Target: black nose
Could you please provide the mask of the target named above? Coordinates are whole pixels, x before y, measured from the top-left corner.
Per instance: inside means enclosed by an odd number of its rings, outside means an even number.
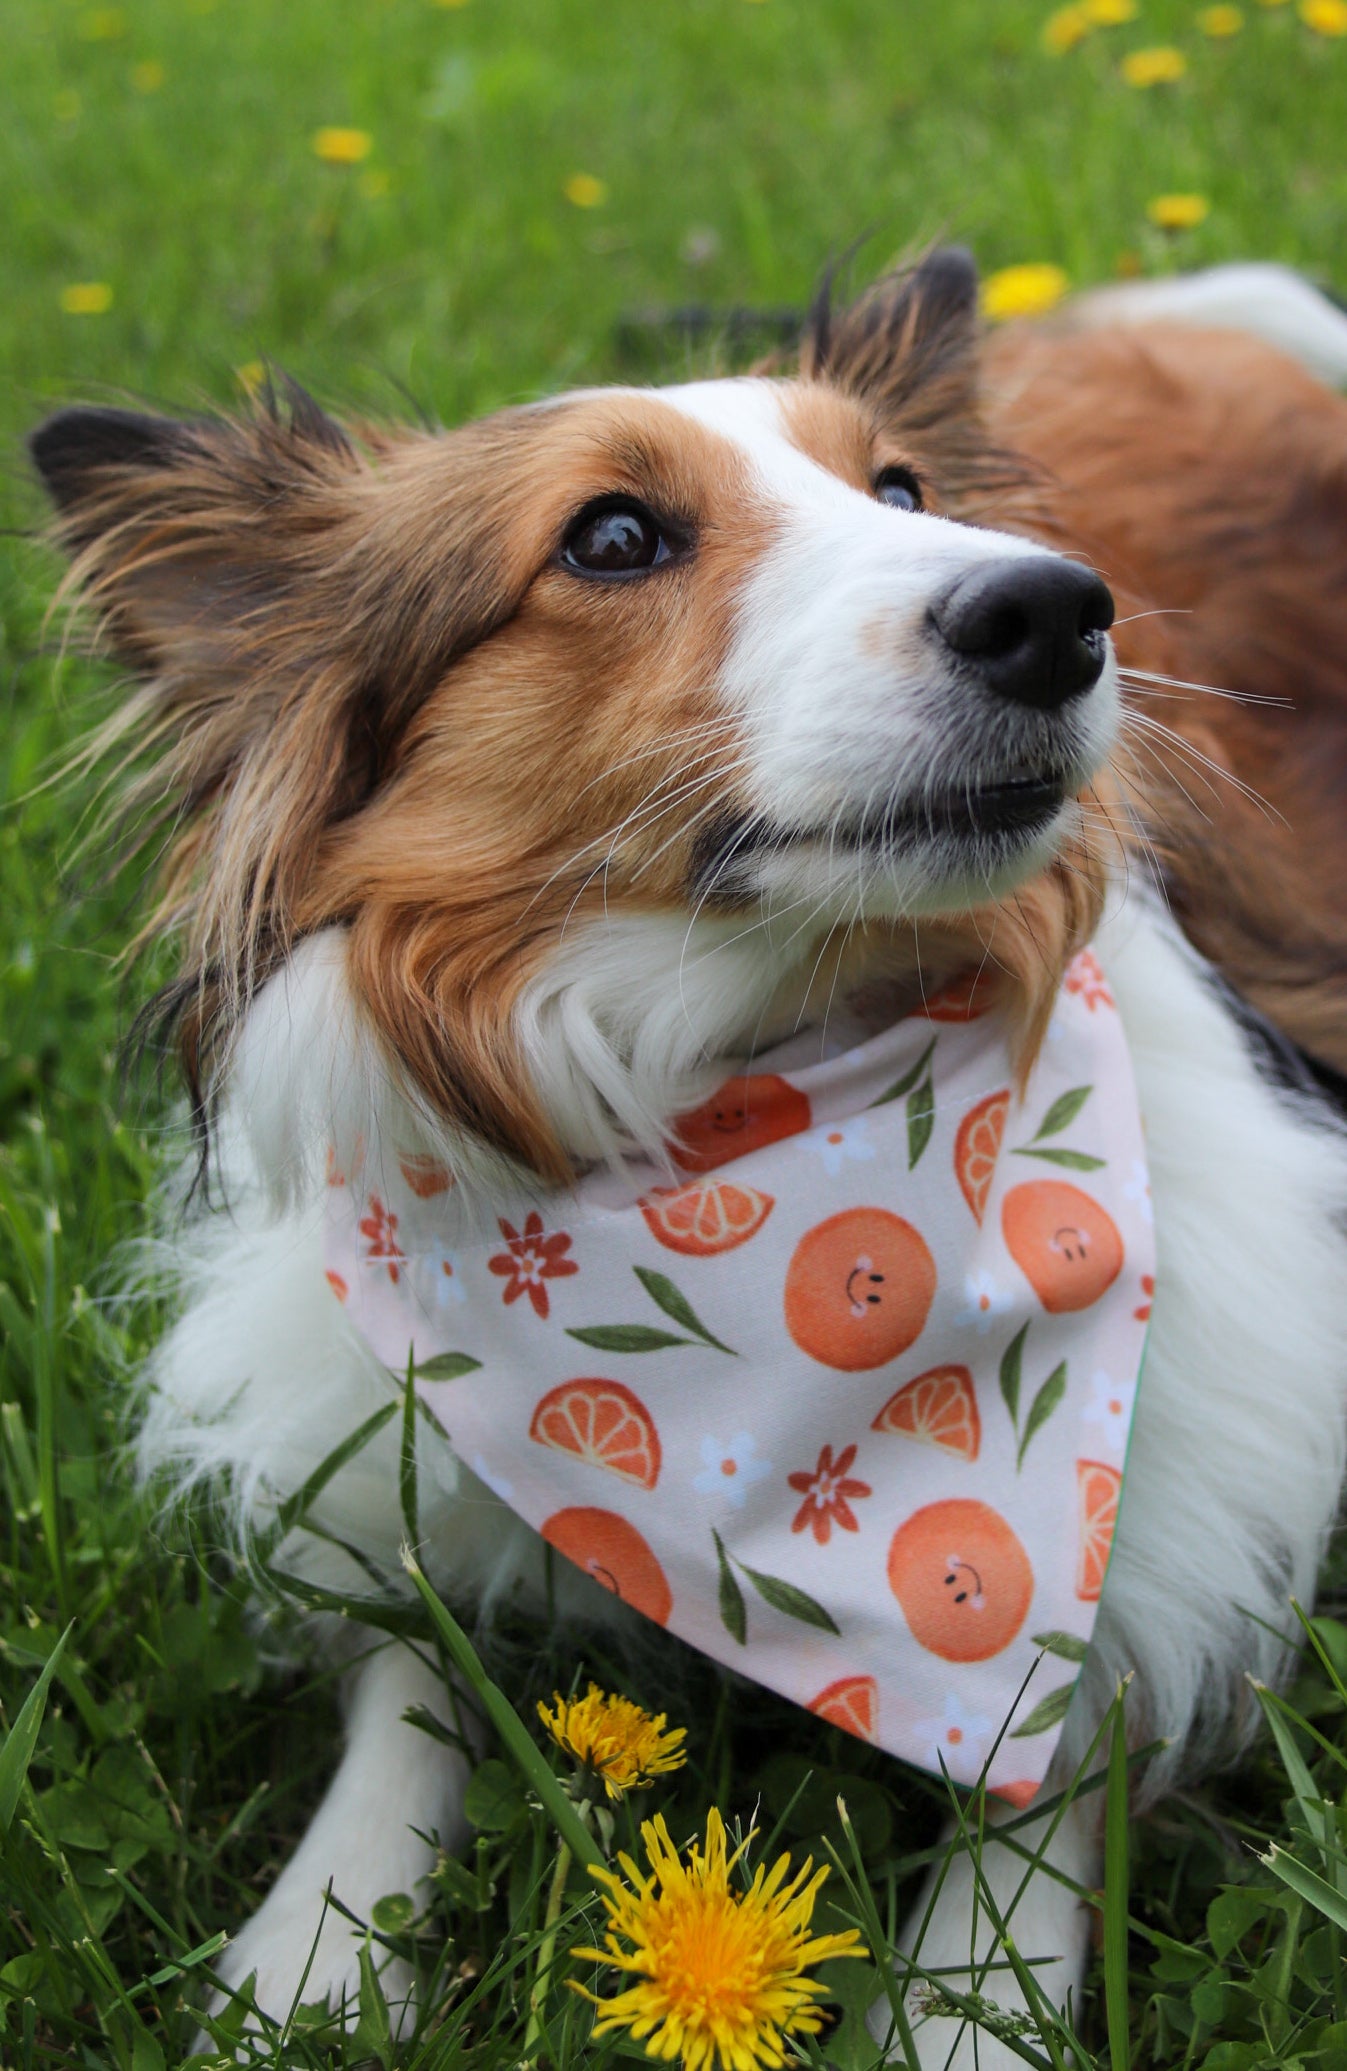
[[[1105,635],[1114,618],[1113,598],[1099,576],[1073,562],[1046,555],[993,560],[967,571],[930,607],[934,624],[947,645],[977,669],[990,690],[1012,702],[1051,711],[1093,686],[1103,670],[1106,653]]]

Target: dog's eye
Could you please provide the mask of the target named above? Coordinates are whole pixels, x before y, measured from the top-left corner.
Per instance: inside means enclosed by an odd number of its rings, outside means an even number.
[[[920,511],[923,507],[921,487],[915,474],[907,468],[900,465],[882,469],[874,479],[874,492],[878,500],[893,508],[905,511]]]
[[[673,549],[660,522],[650,510],[633,499],[609,498],[582,511],[569,529],[562,546],[561,559],[565,566],[588,575],[618,578],[642,574],[670,559]]]

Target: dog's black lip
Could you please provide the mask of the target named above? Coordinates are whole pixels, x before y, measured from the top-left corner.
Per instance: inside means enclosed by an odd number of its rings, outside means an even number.
[[[695,842],[688,872],[691,893],[710,904],[738,904],[752,889],[743,872],[756,855],[785,853],[812,844],[825,845],[834,856],[852,850],[894,853],[914,844],[947,838],[955,841],[1011,844],[1047,827],[1075,787],[1068,775],[1037,772],[1007,776],[990,785],[942,790],[920,800],[896,799],[854,819],[787,827],[749,810],[728,808],[703,824]]]

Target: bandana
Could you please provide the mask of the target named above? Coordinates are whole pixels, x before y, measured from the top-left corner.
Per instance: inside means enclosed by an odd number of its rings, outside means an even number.
[[[796,1042],[764,1056],[676,1125],[678,1178],[637,1164],[517,1208],[489,1241],[445,1247],[453,1183],[434,1160],[409,1156],[329,1177],[327,1278],[362,1336],[399,1379],[408,1372],[460,1458],[555,1549],[639,1611],[721,1662],[904,1759],[1027,1805],[1047,1770],[1091,1631],[1109,1557],[1154,1281],[1154,1249],[1141,1122],[1126,1043],[1105,975],[1088,950],[1072,962],[1023,1100],[1015,1094],[1003,1021],[966,978],[893,1027],[829,1055]]]

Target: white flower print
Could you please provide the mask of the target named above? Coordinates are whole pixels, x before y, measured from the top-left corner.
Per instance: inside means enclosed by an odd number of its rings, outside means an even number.
[[[867,1161],[876,1157],[876,1148],[869,1137],[865,1116],[854,1116],[833,1122],[812,1131],[808,1140],[820,1156],[829,1177],[838,1177],[847,1161]]]
[[[1115,1381],[1107,1371],[1100,1368],[1092,1376],[1093,1399],[1082,1407],[1082,1422],[1102,1427],[1105,1442],[1110,1451],[1119,1456],[1125,1453],[1136,1389],[1136,1380],[1124,1383]]]
[[[1013,1307],[1014,1297],[1012,1293],[1000,1287],[991,1274],[986,1271],[965,1276],[963,1305],[956,1315],[956,1323],[975,1327],[980,1334],[986,1334],[992,1327],[997,1317],[1006,1313]]]
[[[1142,1160],[1132,1160],[1130,1177],[1125,1181],[1122,1189],[1124,1198],[1136,1204],[1147,1225],[1153,1224],[1154,1217],[1148,1169]]]
[[[942,1717],[915,1722],[913,1734],[930,1769],[938,1774],[941,1762],[956,1780],[971,1781],[980,1773],[987,1741],[992,1731],[991,1722],[986,1716],[969,1711],[954,1693],[946,1694]]]
[[[705,1471],[694,1479],[693,1486],[700,1494],[723,1494],[734,1508],[743,1508],[749,1488],[767,1478],[772,1471],[771,1463],[758,1456],[752,1434],[741,1432],[725,1443],[710,1435],[704,1436],[700,1447]]]

